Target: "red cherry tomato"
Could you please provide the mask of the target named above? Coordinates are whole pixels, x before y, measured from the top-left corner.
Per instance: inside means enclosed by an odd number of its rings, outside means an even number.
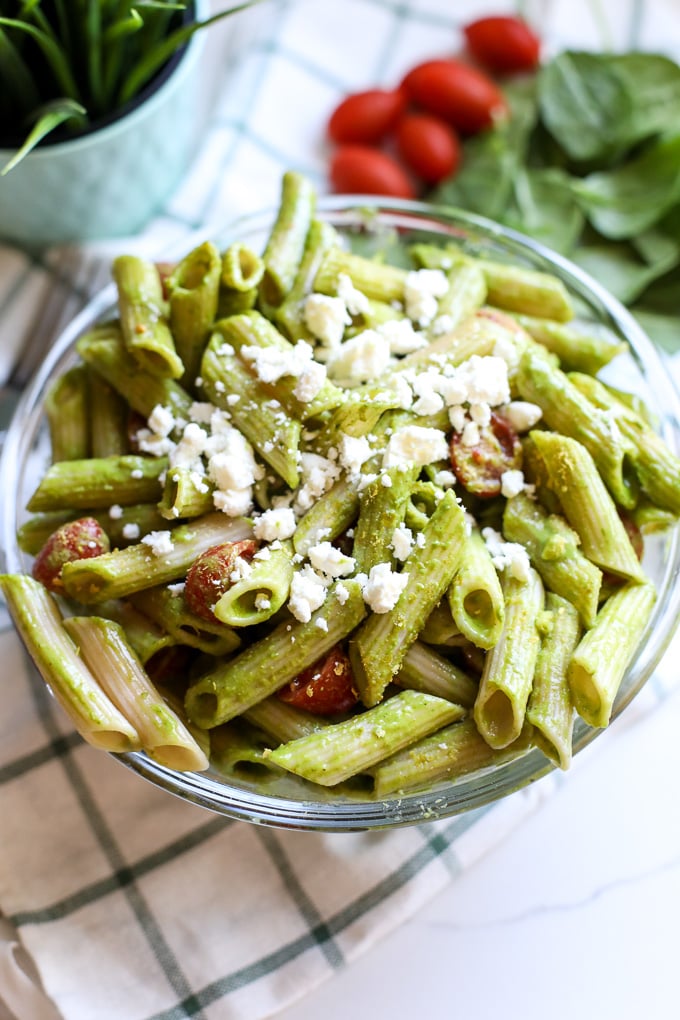
[[[517,434],[507,420],[497,412],[492,412],[490,425],[479,428],[480,436],[479,442],[471,447],[462,442],[463,433],[453,433],[450,445],[451,464],[456,477],[466,490],[482,498],[488,498],[499,495],[501,491],[501,476],[505,471],[522,468],[522,447]]]
[[[348,145],[339,148],[331,158],[329,174],[332,187],[337,193],[356,194],[386,195],[404,198],[414,198],[414,190],[406,174],[396,161],[383,152],[366,146]]]
[[[249,563],[258,548],[258,543],[252,540],[245,540],[237,542],[228,542],[212,547],[198,557],[194,562],[187,573],[184,591],[185,600],[192,611],[203,618],[212,622],[216,620],[213,608],[223,593],[230,588],[233,582],[230,576],[238,565],[237,560],[242,559]]]
[[[464,32],[470,51],[479,62],[493,72],[501,74],[534,70],[540,60],[540,40],[523,20],[512,16],[490,16],[481,18],[465,26]]]
[[[496,119],[507,113],[507,104],[499,88],[485,73],[455,60],[430,60],[413,68],[404,79],[403,87],[411,99],[428,111],[443,118],[463,132],[473,134],[490,127]]]
[[[408,97],[400,90],[389,91],[378,89],[374,89],[361,92],[348,96],[336,107],[329,120],[328,133],[331,140],[338,144],[356,143],[363,144],[372,144],[380,142],[392,129],[405,108]]]
[[[341,647],[336,645],[321,659],[300,674],[278,692],[279,698],[289,704],[315,714],[324,715],[333,715],[349,711],[358,702],[358,695],[355,689],[351,665],[348,657]]]
[[[430,114],[412,113],[404,116],[397,125],[396,138],[399,154],[409,168],[427,183],[434,184],[455,173],[459,165],[461,152],[458,138],[453,128],[445,121]]]
[[[32,576],[52,592],[63,592],[63,583],[61,579],[61,571],[65,563],[101,555],[110,550],[109,538],[95,518],[85,517],[63,525],[53,532],[34,560],[32,571]]]

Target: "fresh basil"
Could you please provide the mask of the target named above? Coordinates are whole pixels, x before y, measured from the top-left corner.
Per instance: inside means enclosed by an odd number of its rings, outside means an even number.
[[[466,141],[460,174],[438,186],[431,200],[466,207],[529,235],[574,260],[633,310],[653,338],[667,349],[680,350],[680,66],[664,55],[640,53],[607,54],[564,52],[545,65],[536,76],[514,82],[508,90],[511,117],[488,132]]]

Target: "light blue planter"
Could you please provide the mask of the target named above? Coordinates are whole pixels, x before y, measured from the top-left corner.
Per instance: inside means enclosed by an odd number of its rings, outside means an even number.
[[[164,83],[128,115],[84,137],[34,150],[20,164],[0,180],[0,238],[32,248],[51,243],[118,237],[137,233],[153,215],[160,211],[185,171],[195,142],[197,102],[203,32],[194,35],[181,59]],[[4,165],[12,153],[0,149],[0,165]],[[206,3],[195,4],[199,18]]]

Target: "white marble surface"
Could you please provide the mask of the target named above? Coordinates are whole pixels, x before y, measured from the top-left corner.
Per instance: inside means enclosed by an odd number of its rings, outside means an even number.
[[[342,1020],[372,1016],[408,1020],[425,1012],[429,1020],[450,1020],[454,1017],[482,1020],[503,1015],[524,1020],[570,1020],[574,1017],[663,1020],[678,1017],[678,909],[680,905],[680,739],[680,691],[657,710],[633,725],[615,726],[582,754],[554,797],[492,853],[450,885],[449,889],[381,944],[279,1016],[277,1020]]]

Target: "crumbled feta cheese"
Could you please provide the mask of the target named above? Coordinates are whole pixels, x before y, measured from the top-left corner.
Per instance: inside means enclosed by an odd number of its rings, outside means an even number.
[[[306,565],[293,574],[288,605],[289,610],[296,619],[304,623],[309,621],[313,612],[324,604],[327,593],[327,589],[322,577],[314,571],[310,565]]]
[[[308,556],[313,567],[320,573],[333,578],[351,575],[356,568],[356,562],[354,558],[347,555],[327,541],[323,541],[309,548]]]
[[[175,420],[171,410],[169,408],[159,404],[154,407],[148,419],[148,428],[156,435],[162,437],[167,437],[175,426]]]
[[[122,507],[117,504],[113,504],[109,509],[108,513],[109,517],[113,520],[118,520],[122,517],[123,513]]]
[[[372,567],[367,578],[363,575],[362,580],[362,593],[365,602],[374,613],[381,614],[391,611],[395,606],[408,581],[409,573],[400,573],[393,571],[389,563],[385,562]]]
[[[358,474],[363,464],[370,457],[372,452],[369,440],[364,436],[354,437],[344,433],[341,437],[339,447],[339,456],[340,464],[352,475]]]
[[[344,333],[345,326],[352,322],[342,297],[333,297],[318,293],[312,293],[305,300],[303,314],[305,324],[312,334],[325,346],[332,349],[336,347],[341,343]]]
[[[369,300],[365,294],[355,287],[351,279],[347,274],[342,273],[338,275],[337,291],[337,295],[343,302],[350,316],[361,315],[369,311],[370,305]]]
[[[389,342],[376,329],[366,329],[343,343],[331,353],[327,364],[329,376],[342,385],[351,386],[363,382],[376,379],[384,372],[391,359]]]
[[[255,481],[263,475],[262,468],[256,463],[252,448],[244,436],[235,428],[228,426],[219,430],[219,440],[216,451],[210,457],[208,463],[208,476],[215,486],[213,500],[215,507],[230,516],[240,516],[248,513],[252,502],[252,487]]]
[[[288,539],[294,534],[296,527],[296,520],[292,508],[267,509],[253,521],[253,532],[256,539],[269,542],[279,539]]]
[[[415,464],[424,466],[437,461],[447,459],[448,455],[448,446],[445,433],[437,429],[413,425],[404,427],[396,432],[390,437],[383,455],[383,469],[398,465]]]
[[[434,474],[433,479],[434,483],[438,486],[445,489],[450,488],[456,484],[456,477],[454,473],[448,469],[444,469],[439,471]]]
[[[455,432],[459,433],[463,431],[467,420],[465,409],[463,406],[458,405],[449,408],[449,420]]]
[[[393,530],[391,542],[391,546],[397,559],[403,561],[407,559],[413,547],[413,534],[411,529],[402,524]]]
[[[428,341],[426,336],[422,333],[414,330],[412,322],[409,318],[388,320],[376,327],[377,332],[387,340],[392,354],[397,355],[406,355],[427,345]]]
[[[385,473],[380,476],[380,481],[382,486],[386,488],[391,488],[393,484],[392,479],[390,475]]]
[[[542,416],[542,409],[537,405],[533,403],[525,401],[512,401],[500,407],[500,412],[516,432],[523,433],[529,430],[538,423]]]
[[[336,584],[335,591],[335,595],[339,605],[345,605],[349,597],[349,591],[345,585],[340,582]]]
[[[179,595],[183,593],[185,589],[185,581],[175,583],[167,585],[167,590],[174,595]]]
[[[461,440],[462,445],[466,447],[473,447],[480,443],[480,434],[479,427],[474,421],[467,421],[463,429]]]
[[[415,376],[411,384],[414,395],[418,398],[413,404],[413,411],[419,415],[434,415],[444,408],[444,400],[441,394],[436,389],[437,381],[440,377],[438,372],[427,371]]]
[[[139,525],[133,522],[128,522],[123,526],[122,533],[124,539],[134,541],[138,539],[140,535],[140,529]]]
[[[521,470],[514,469],[503,472],[500,479],[501,483],[501,495],[509,499],[521,493],[524,489],[524,476]]]
[[[207,433],[196,422],[191,422],[186,425],[180,440],[169,455],[169,463],[171,468],[182,467],[201,473],[203,469],[202,463],[200,459],[207,446],[208,438]]]
[[[497,570],[508,570],[510,575],[521,581],[529,581],[531,565],[528,554],[524,547],[518,543],[506,542],[501,534],[492,528],[488,527],[483,529],[481,533],[491,556],[493,563]]]
[[[170,531],[153,531],[142,537],[141,542],[149,547],[152,553],[156,556],[161,556],[170,553],[173,549],[173,543]]]
[[[328,622],[322,617],[318,617],[315,622],[315,626],[320,630],[324,632],[328,632]]]
[[[141,479],[143,476],[143,471],[137,467],[130,472],[130,477],[134,479]]]
[[[263,383],[274,383],[286,375],[299,379],[293,394],[300,400],[306,402],[313,400],[326,380],[326,368],[314,360],[312,347],[305,340],[299,340],[293,347],[281,348],[272,346],[260,347],[256,345],[246,345],[241,350],[241,356],[253,366],[257,376]],[[281,405],[277,401],[276,408]]]
[[[463,377],[467,391],[467,399],[470,404],[486,403],[493,407],[509,402],[510,396],[508,377],[508,366],[504,359],[496,356],[484,356],[474,355],[458,366],[457,374]]]
[[[191,404],[189,411],[189,416],[192,422],[199,424],[209,424],[212,415],[215,410],[214,405],[208,402],[202,402],[196,401]]]
[[[405,281],[404,294],[406,313],[409,318],[421,327],[427,326],[436,317],[438,305],[438,299],[444,295],[448,288],[448,281],[446,275],[439,269],[421,269],[408,273]]]
[[[255,597],[254,602],[255,608],[259,611],[268,611],[271,607],[271,601],[264,593],[260,592]]]
[[[301,513],[309,509],[315,500],[326,492],[340,476],[340,467],[330,459],[310,452],[303,452],[300,457],[300,467],[301,483],[295,495],[295,508]]]
[[[488,426],[491,420],[491,407],[486,403],[475,403],[470,405],[469,412],[471,420],[481,427]]]

